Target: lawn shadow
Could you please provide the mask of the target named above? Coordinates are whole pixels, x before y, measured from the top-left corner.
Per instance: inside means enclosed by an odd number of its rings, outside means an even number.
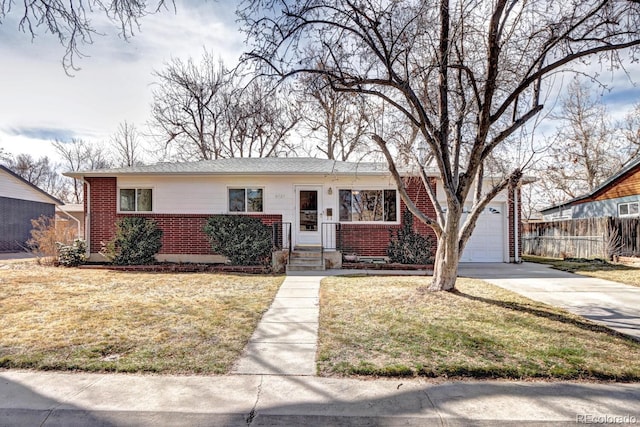
[[[622,339],[629,342],[638,343],[636,338],[601,325],[591,322],[587,319],[577,318],[569,315],[569,313],[559,313],[552,308],[546,309],[542,306],[535,308],[528,304],[524,304],[510,301],[504,301],[477,296],[462,292],[456,289],[452,293],[466,299],[479,302],[522,313],[526,313],[535,316],[575,326],[581,329],[605,334],[614,337]]]

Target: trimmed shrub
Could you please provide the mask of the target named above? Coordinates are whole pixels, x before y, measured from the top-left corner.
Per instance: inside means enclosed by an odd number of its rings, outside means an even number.
[[[86,263],[86,242],[77,238],[71,245],[57,242],[58,252],[58,264],[63,266],[74,267]]]
[[[209,238],[214,252],[226,256],[233,265],[265,265],[269,262],[272,248],[272,233],[270,228],[262,223],[260,219],[248,216],[232,215],[217,215],[209,218],[203,230]]]
[[[163,232],[158,226],[155,220],[142,217],[124,217],[116,222],[116,234],[115,238],[105,244],[100,253],[116,265],[137,265],[152,264],[156,261],[155,256],[159,251],[162,246],[162,241]]]
[[[424,236],[413,229],[413,216],[407,208],[403,214],[402,228],[398,229],[394,237],[394,230],[390,230],[390,235],[391,239],[387,250],[387,254],[392,262],[404,264],[429,264],[433,262],[432,253],[434,245],[432,236]]]

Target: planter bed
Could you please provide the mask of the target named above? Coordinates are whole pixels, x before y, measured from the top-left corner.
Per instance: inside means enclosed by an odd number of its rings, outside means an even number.
[[[431,264],[424,265],[410,264],[388,263],[378,263],[356,262],[342,262],[342,269],[360,269],[383,270],[425,270],[428,272],[433,272],[433,265]]]
[[[126,271],[157,272],[220,272],[239,273],[262,274],[267,274],[271,273],[271,268],[264,266],[236,266],[221,264],[194,264],[186,263],[182,264],[172,263],[158,263],[160,264],[119,266],[107,264],[86,264],[79,267],[83,269],[102,269]]]

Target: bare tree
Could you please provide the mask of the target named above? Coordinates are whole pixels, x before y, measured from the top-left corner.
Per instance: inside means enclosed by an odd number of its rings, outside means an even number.
[[[134,124],[125,121],[120,123],[116,132],[110,137],[110,144],[112,148],[114,160],[121,166],[133,166],[142,164],[142,150],[140,138],[140,134]]]
[[[53,34],[65,49],[65,54],[62,60],[63,67],[67,73],[78,69],[75,64],[75,60],[84,56],[81,50],[82,45],[89,45],[93,43],[93,36],[102,34],[96,30],[95,23],[101,15],[113,23],[119,30],[120,36],[127,40],[138,28],[138,19],[150,13],[156,12],[165,7],[165,0],[159,0],[152,6],[146,3],[135,0],[113,0],[107,1],[95,0],[81,1],[47,0],[23,2],[16,2],[12,0],[2,0],[0,4],[0,23],[4,22],[7,18],[13,15],[18,19],[18,30],[31,34],[34,39],[38,34],[39,27],[43,27],[43,32]]]
[[[185,62],[174,58],[165,70],[154,73],[158,79],[152,110],[153,118],[152,125],[157,131],[159,139],[168,157],[180,160],[205,160],[234,157],[258,157],[277,156],[294,149],[286,143],[288,135],[299,120],[299,115],[285,100],[281,93],[282,89],[272,88],[265,79],[255,79],[244,85],[241,76],[226,71],[221,61],[214,61],[212,54],[206,52],[198,64],[192,58]]]
[[[104,147],[98,144],[90,143],[80,139],[73,139],[71,142],[55,141],[53,145],[58,153],[63,158],[63,163],[62,167],[67,171],[92,170],[111,167],[111,163]],[[68,198],[71,203],[81,203],[83,199],[83,184],[75,178],[70,178],[71,182],[71,187]]]
[[[311,78],[304,75],[300,80],[303,89],[299,92],[300,104],[306,109],[303,118],[303,122],[308,132],[308,137],[316,142],[315,149],[319,150],[327,159],[346,161],[354,154],[361,151],[366,151],[369,139],[367,131],[371,131],[369,124],[370,111],[363,97],[353,93],[339,92],[333,91],[327,80],[323,78]]]
[[[222,157],[276,157],[295,153],[296,147],[288,143],[288,138],[290,133],[300,120],[300,116],[295,107],[287,101],[283,92],[290,92],[286,87],[272,88],[265,80],[256,79],[244,86],[234,80],[230,81],[224,101],[223,114],[224,118],[220,133],[223,149]]]
[[[9,161],[10,157],[9,153],[2,147],[0,147],[0,162],[4,163],[5,162]]]
[[[561,199],[573,198],[587,193],[595,189],[605,180],[622,167],[627,153],[623,153],[624,145],[622,140],[614,137],[614,131],[608,112],[597,96],[592,96],[592,88],[582,81],[573,79],[561,101],[560,109],[550,116],[559,122],[556,134],[549,147],[546,162],[546,173],[542,176],[548,186],[547,191],[555,189]]]
[[[381,132],[371,136],[386,157],[402,198],[413,214],[434,230],[438,240],[431,290],[450,290],[455,288],[459,259],[481,212],[501,190],[517,184],[523,172],[518,166],[488,188],[483,187],[485,164],[494,150],[519,131],[543,109],[540,93],[550,75],[576,67],[576,61],[593,59],[619,62],[617,51],[629,48],[634,55],[640,42],[640,3],[622,0],[544,0],[525,2],[513,0],[406,0],[384,1],[318,0],[312,1],[246,0],[240,14],[253,47],[246,57],[255,60],[264,73],[287,77],[303,73],[323,76],[336,91],[357,93],[383,100],[389,109],[402,114],[418,131],[432,154],[443,184],[445,201],[441,204],[430,186],[424,165],[417,164],[435,210],[435,216],[423,211],[409,198],[393,157],[388,136]],[[465,221],[461,219],[468,197],[474,199]]]
[[[636,103],[630,112],[628,112],[623,122],[620,126],[624,137],[628,145],[628,155],[629,159],[633,159],[640,154],[640,103]]]
[[[172,59],[163,70],[153,73],[158,80],[153,94],[152,115],[152,126],[158,129],[160,139],[167,151],[174,153],[173,156],[181,160],[207,160],[221,157],[218,134],[222,115],[219,100],[226,82],[226,71],[221,61],[215,60],[212,53],[205,51],[201,60],[198,64],[191,58],[185,62],[180,59]]]

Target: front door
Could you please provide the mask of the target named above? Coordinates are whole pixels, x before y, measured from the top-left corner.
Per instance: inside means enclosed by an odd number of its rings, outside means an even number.
[[[297,245],[321,245],[321,229],[322,205],[321,201],[322,193],[322,186],[296,186],[296,200],[297,204],[296,208],[295,241]]]

